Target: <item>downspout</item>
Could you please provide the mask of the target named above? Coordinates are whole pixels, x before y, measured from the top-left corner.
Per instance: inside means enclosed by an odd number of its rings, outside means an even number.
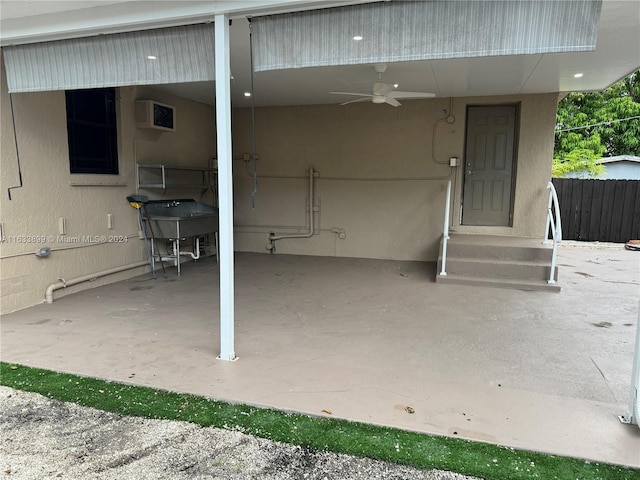
[[[117,267],[99,272],[79,277],[66,281],[63,279],[59,279],[59,281],[48,286],[45,293],[45,301],[49,304],[53,303],[53,291],[64,288],[88,281],[94,280],[98,278],[128,270],[149,265],[148,261],[141,261],[136,263],[128,265]]]
[[[274,233],[269,234],[269,243],[266,248],[271,253],[275,253],[275,241],[283,239],[294,238],[311,238],[314,234],[314,180],[315,172],[312,166],[309,170],[309,231],[304,233],[296,234],[287,234],[277,235]]]

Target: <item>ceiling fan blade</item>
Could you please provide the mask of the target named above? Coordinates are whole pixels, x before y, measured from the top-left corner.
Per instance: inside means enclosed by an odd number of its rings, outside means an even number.
[[[359,96],[366,97],[371,97],[374,95],[370,94],[359,93],[349,92],[327,92],[331,94],[344,95]]]
[[[379,95],[383,96],[386,95],[394,89],[393,85],[388,84],[379,82],[373,84],[373,95]]]
[[[357,99],[345,102],[340,104],[341,106],[353,103],[360,102],[366,102],[371,101],[370,98],[361,98]]]
[[[384,102],[395,107],[401,106],[401,103],[394,98],[389,96],[387,96]]]
[[[402,98],[407,99],[414,98],[431,98],[435,97],[435,93],[417,92],[392,91],[387,94],[388,97],[395,98]]]

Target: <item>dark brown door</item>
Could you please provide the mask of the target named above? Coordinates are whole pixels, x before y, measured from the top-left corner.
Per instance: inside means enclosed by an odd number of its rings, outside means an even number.
[[[463,225],[507,226],[511,225],[511,205],[516,119],[516,106],[479,106],[468,108],[462,220]]]

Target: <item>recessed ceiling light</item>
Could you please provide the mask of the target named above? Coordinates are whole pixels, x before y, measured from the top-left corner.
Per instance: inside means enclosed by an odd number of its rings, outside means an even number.
[[[156,60],[157,58],[157,57],[153,55],[149,55],[148,54],[147,59],[152,60]]]
[[[363,40],[363,37],[359,35],[357,35],[351,38],[355,41],[359,41]]]
[[[397,83],[393,84],[393,86],[394,88],[398,88],[400,86],[398,85],[400,84]]]
[[[579,78],[583,77],[584,74],[582,73],[576,73],[575,75],[574,73],[574,78]]]
[[[246,97],[250,97],[251,96],[251,92],[244,92],[244,96]]]

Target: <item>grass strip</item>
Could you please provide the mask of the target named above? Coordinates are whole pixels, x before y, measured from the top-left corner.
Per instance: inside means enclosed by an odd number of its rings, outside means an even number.
[[[241,432],[276,441],[298,445],[311,449],[324,450],[393,462],[423,469],[437,468],[493,480],[543,479],[550,480],[640,480],[640,470],[572,458],[549,455],[460,439],[436,436],[332,418],[317,417],[218,401],[209,398],[132,385],[19,365],[0,362],[0,384],[20,390],[35,392],[51,398],[121,414],[156,419],[179,420]]]

